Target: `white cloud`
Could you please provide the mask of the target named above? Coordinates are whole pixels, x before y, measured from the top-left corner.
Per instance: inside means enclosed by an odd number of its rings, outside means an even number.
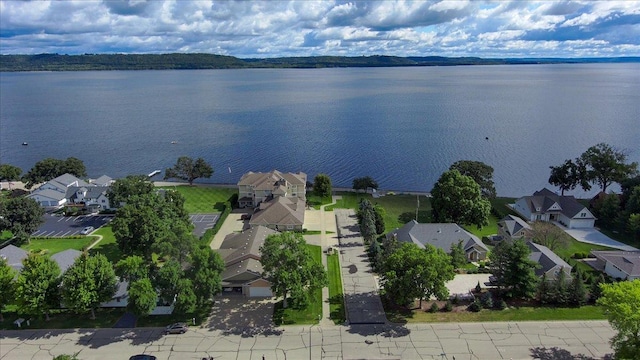
[[[377,54],[405,56],[441,55],[499,57],[520,56],[582,56],[586,54],[602,54],[608,56],[640,56],[640,1],[541,1],[371,0],[297,0],[291,1],[131,0],[28,1],[0,0],[0,52],[4,54],[53,52],[62,53],[113,52],[155,53],[166,52],[207,52],[246,57],[305,56],[322,54],[355,56]]]

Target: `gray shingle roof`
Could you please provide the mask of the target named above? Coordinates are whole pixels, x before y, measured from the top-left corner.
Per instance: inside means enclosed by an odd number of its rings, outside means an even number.
[[[31,193],[32,194],[27,195],[27,197],[32,198],[36,196],[40,196],[58,201],[60,201],[65,198],[65,193],[50,189],[38,189]]]
[[[104,194],[108,191],[108,187],[102,186],[92,185],[87,186],[79,186],[81,187],[73,186],[67,188],[66,197],[68,199],[75,199],[76,192],[79,190],[83,190],[86,191],[85,199],[97,199],[100,195]]]
[[[51,256],[51,259],[55,261],[58,265],[60,267],[61,273],[64,273],[68,268],[72,266],[75,261],[83,252],[73,249],[69,249],[55,254]]]
[[[283,173],[277,170],[274,170],[268,173],[264,173],[258,172],[259,173],[249,172],[243,175],[237,185],[249,185],[253,186],[255,190],[272,190],[280,185],[279,181],[284,180],[291,184],[300,185],[306,185],[307,177],[305,173],[300,172],[296,174],[292,173]]]
[[[429,244],[441,249],[447,253],[451,252],[451,247],[456,244],[461,240],[463,241],[463,247],[465,251],[476,245],[488,252],[488,249],[477,237],[467,232],[455,223],[430,223],[422,224],[418,223],[414,220],[413,220],[402,227],[388,233],[387,238],[396,235],[399,241],[414,243],[423,248]]]
[[[506,231],[506,233],[512,236],[517,233],[524,229],[531,230],[530,226],[527,222],[520,218],[512,215],[508,215],[499,221],[498,225],[503,226]]]
[[[611,263],[627,274],[632,277],[640,277],[640,250],[638,251],[592,251],[591,253],[597,257]]]
[[[253,280],[260,277],[263,270],[259,259],[261,255],[259,250],[268,236],[277,232],[263,226],[256,226],[239,233],[234,233],[226,236],[220,247],[219,252],[225,262],[225,269],[221,276],[223,281],[227,282]]]
[[[531,210],[535,214],[537,206],[542,209],[539,212],[545,213],[556,202],[561,208],[560,212],[566,216],[572,218],[582,211],[586,209],[586,207],[578,202],[573,196],[561,196],[556,194],[547,188],[543,188],[543,189],[534,193],[533,196],[525,197],[530,204]],[[585,217],[585,219],[592,218],[594,217]]]
[[[573,268],[553,252],[545,246],[531,242],[526,242],[531,251],[530,260],[534,261],[540,264],[542,266],[535,271],[537,276],[541,276],[545,273],[557,266],[559,266],[569,270]]]
[[[83,180],[80,179],[75,176],[68,173],[64,174],[59,176],[51,180],[51,181],[55,181],[61,184],[66,187],[73,186],[71,185],[80,186],[85,186],[89,184]]]
[[[114,180],[110,177],[105,175],[103,175],[98,178],[94,180],[93,180],[92,184],[99,186],[110,186],[113,181]]]
[[[0,250],[0,257],[4,258],[7,262],[7,264],[17,271],[20,271],[23,267],[22,261],[28,257],[28,252],[20,248],[13,245],[8,245]]]

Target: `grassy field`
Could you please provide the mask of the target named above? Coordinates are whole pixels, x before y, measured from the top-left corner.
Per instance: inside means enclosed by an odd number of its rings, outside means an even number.
[[[274,321],[276,325],[291,325],[314,324],[318,323],[318,319],[322,316],[322,290],[318,288],[310,297],[310,304],[304,309],[300,310],[290,309],[292,308],[283,309],[282,304],[282,300],[275,305],[274,316]],[[307,246],[311,253],[313,258],[317,263],[321,263],[322,252],[320,246],[308,245]]]
[[[185,209],[190,213],[208,213],[221,212],[223,204],[228,201],[232,195],[237,194],[238,190],[233,188],[226,188],[199,186],[194,186],[180,185],[182,186],[164,187],[163,188],[176,190],[182,194],[185,198]]]
[[[499,220],[494,214],[490,214],[488,221],[488,225],[480,228],[474,225],[470,226],[465,226],[464,229],[481,239],[486,236],[497,234],[498,230],[497,224]]]
[[[361,199],[368,199],[375,205],[379,205],[383,207],[386,212],[385,218],[385,231],[391,231],[402,226],[407,222],[415,218],[417,199],[416,195],[389,195],[374,199],[370,194],[347,192],[337,194],[343,198],[338,200],[335,206],[324,208],[331,211],[334,208],[344,208],[357,210]],[[430,221],[431,207],[429,199],[425,196],[419,196],[420,207],[418,214],[418,222],[424,223]]]
[[[403,323],[452,322],[478,322],[501,321],[540,321],[555,320],[559,321],[564,320],[602,320],[607,319],[600,307],[588,305],[578,308],[531,307],[511,308],[502,311],[494,310],[482,310],[476,313],[472,312],[443,312],[431,313],[423,311],[414,311],[410,313],[387,313],[388,318],[392,321]]]
[[[323,198],[320,197],[309,192],[306,195],[306,201],[308,205],[313,207],[314,209],[319,210],[321,206],[322,205],[329,204],[333,201],[331,196]]]
[[[327,261],[329,284],[330,317],[334,322],[336,324],[341,324],[346,321],[345,308],[341,275],[341,270],[339,262],[339,255],[335,253],[327,257]]]
[[[86,236],[88,237],[74,238],[32,238],[29,243],[21,246],[24,250],[31,251],[36,251],[41,250],[46,251],[46,255],[52,255],[68,249],[83,250],[91,244],[96,238],[92,236]]]
[[[113,264],[117,263],[122,257],[122,253],[118,247],[113,233],[110,225],[106,225],[97,230],[94,234],[96,235],[100,235],[104,238],[95,246],[90,250],[90,253],[101,253],[107,257]]]

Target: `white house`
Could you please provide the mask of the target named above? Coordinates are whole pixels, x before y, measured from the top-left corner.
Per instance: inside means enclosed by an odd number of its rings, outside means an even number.
[[[511,207],[528,221],[538,221],[557,222],[569,228],[593,228],[596,218],[585,206],[580,203],[572,196],[560,196],[545,188],[534,193],[533,196],[526,196],[519,199]]]
[[[108,188],[113,181],[109,176],[102,176],[90,184],[72,175],[67,173],[48,181],[26,196],[33,199],[43,207],[48,208],[58,208],[67,204],[83,204],[87,207],[103,210],[111,208],[107,195]]]
[[[592,251],[591,253],[596,257],[597,261],[596,266],[604,271],[608,275],[615,279],[630,280],[640,279],[640,250],[638,251]]]

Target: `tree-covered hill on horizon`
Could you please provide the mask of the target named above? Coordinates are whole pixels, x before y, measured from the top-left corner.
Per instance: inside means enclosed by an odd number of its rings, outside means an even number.
[[[439,56],[411,57],[385,56],[381,55],[349,57],[341,56],[281,57],[275,58],[243,59],[231,56],[197,53],[171,53],[169,54],[94,54],[72,55],[48,54],[26,55],[0,55],[0,72],[31,71],[77,71],[100,70],[159,70],[182,69],[228,69],[251,68],[321,68],[344,67],[388,67],[411,66],[446,66],[469,65],[526,64],[573,63],[605,63],[640,62],[640,57],[580,58],[510,58],[444,57]]]

